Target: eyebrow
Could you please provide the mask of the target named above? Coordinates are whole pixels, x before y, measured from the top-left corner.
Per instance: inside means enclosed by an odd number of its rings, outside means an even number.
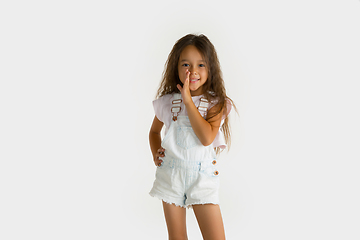
[[[190,60],[184,59],[179,62],[189,61]],[[203,60],[197,60],[200,62],[206,62]]]

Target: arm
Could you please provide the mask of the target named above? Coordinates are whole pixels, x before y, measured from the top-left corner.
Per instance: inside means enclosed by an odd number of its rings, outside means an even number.
[[[157,166],[163,161],[159,159],[159,155],[161,157],[165,156],[163,152],[165,151],[161,146],[161,137],[160,133],[163,126],[163,122],[161,122],[155,115],[149,134],[149,141],[151,150],[156,167]]]
[[[222,111],[218,114],[209,120],[210,119],[204,119],[201,115],[196,107],[192,101],[186,104],[185,104],[190,122],[195,133],[203,145],[206,146],[210,145],[214,140],[219,130],[219,129],[221,122],[221,118],[223,111]],[[216,112],[218,111],[220,105],[216,105],[210,109],[207,116],[211,116]]]
[[[182,88],[179,84],[177,86],[180,91],[182,95],[183,101],[186,107],[188,114],[189,119],[193,129],[200,141],[204,146],[210,145],[214,140],[218,132],[221,123],[223,111],[222,111],[211,119],[204,119],[199,112],[192,100],[189,87],[189,78],[190,72],[187,71],[187,77]],[[210,109],[207,116],[211,116],[220,109],[220,105],[216,105]]]

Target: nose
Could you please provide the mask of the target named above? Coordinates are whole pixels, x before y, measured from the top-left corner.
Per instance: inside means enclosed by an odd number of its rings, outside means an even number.
[[[197,71],[196,67],[191,67],[190,70],[190,74],[196,75]]]

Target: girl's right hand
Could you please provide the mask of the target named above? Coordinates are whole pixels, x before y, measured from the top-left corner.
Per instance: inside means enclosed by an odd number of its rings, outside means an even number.
[[[161,166],[162,161],[163,162],[160,158],[159,160],[159,157],[163,157],[165,156],[164,151],[165,153],[165,149],[163,148],[159,148],[161,149],[158,149],[154,157],[154,161],[156,166]]]

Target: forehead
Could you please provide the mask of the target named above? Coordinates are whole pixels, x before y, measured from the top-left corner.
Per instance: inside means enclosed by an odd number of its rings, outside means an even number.
[[[195,60],[202,61],[204,60],[202,55],[200,51],[194,46],[192,45],[187,45],[183,50],[180,55],[180,60],[182,59],[186,59],[191,58],[191,60]]]

